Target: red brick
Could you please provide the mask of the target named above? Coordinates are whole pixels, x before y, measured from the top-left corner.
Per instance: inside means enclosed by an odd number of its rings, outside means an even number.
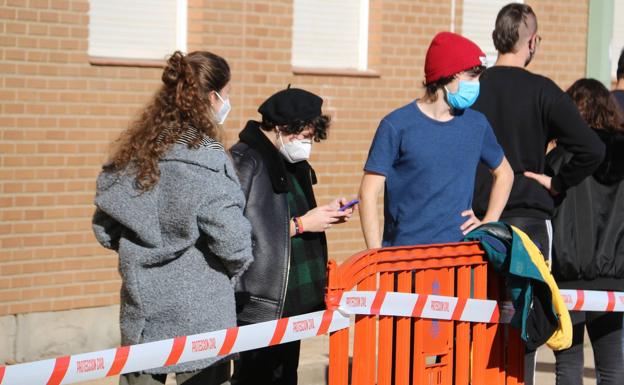
[[[6,22],[5,27],[6,33],[13,34],[25,34],[27,30],[27,25],[23,23],[17,22]]]
[[[2,290],[7,289],[11,287],[11,278],[5,277],[0,277],[0,290]]]
[[[31,303],[30,306],[30,311],[33,312],[48,312],[53,310],[52,306],[52,302],[48,299],[46,297],[43,301],[39,301]]]
[[[30,8],[47,9],[49,8],[51,2],[55,1],[53,0],[28,0],[28,4]]]
[[[48,11],[40,11],[39,14],[39,20],[43,22],[55,23],[59,21],[60,12]]]
[[[27,313],[32,311],[31,303],[25,302],[21,302],[23,303],[13,303],[9,304],[7,310],[7,314],[14,314]]]

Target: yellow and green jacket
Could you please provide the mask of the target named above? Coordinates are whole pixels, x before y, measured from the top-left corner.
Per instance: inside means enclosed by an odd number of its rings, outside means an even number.
[[[535,349],[545,343],[553,350],[560,350],[570,347],[572,340],[572,327],[569,314],[555,281],[540,251],[527,235],[517,228],[501,222],[495,222],[481,226],[467,235],[465,240],[480,241],[488,259],[493,269],[504,277],[507,290],[512,300],[515,312],[511,320],[511,325],[521,329],[521,337],[525,342],[528,349]]]

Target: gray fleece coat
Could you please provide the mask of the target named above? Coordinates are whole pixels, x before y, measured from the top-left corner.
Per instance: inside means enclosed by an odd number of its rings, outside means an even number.
[[[117,251],[119,255],[119,269],[122,279],[120,324],[123,344],[134,344],[228,328],[236,325],[236,319],[233,284],[252,262],[250,223],[243,217],[244,197],[231,162],[221,147],[214,144],[194,150],[183,144],[176,144],[159,163],[160,179],[151,191],[140,193],[135,187],[135,174],[125,172],[113,173],[105,169],[98,177],[95,203],[97,207],[93,220],[93,229],[96,237],[103,246]],[[220,359],[214,358],[145,371],[151,373],[184,372],[205,368]]]

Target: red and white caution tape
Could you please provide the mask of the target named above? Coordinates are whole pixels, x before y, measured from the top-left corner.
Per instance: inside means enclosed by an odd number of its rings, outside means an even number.
[[[446,296],[377,291],[354,291],[342,293],[339,309],[348,314],[380,315],[414,317],[445,320],[455,320],[473,322],[495,323],[500,321],[499,309],[496,301],[460,298]]]
[[[434,319],[489,323],[508,323],[514,312],[512,305],[509,301],[498,303],[492,300],[484,300],[433,295],[376,291],[354,291],[342,293],[339,309],[348,314],[402,316]],[[579,290],[560,290],[560,294],[569,310],[574,311],[591,311],[624,312],[624,292]]]
[[[120,374],[140,371],[244,351],[308,338],[349,327],[349,317],[333,311],[319,311],[298,316],[211,332],[100,351],[4,367],[0,367],[0,385],[55,385],[76,383]]]
[[[337,311],[322,311],[261,323],[194,335],[111,349],[4,367],[0,366],[0,385],[55,385],[75,383],[213,357],[309,338],[349,327],[351,314],[416,317],[432,319],[490,323],[508,323],[513,311],[509,303],[498,304],[494,301],[431,295],[375,291],[351,291],[343,293]],[[588,311],[611,311],[624,312],[624,292],[608,292],[573,290],[559,290],[569,310]]]
[[[580,290],[565,290],[561,289],[560,293],[568,309],[575,311],[595,311],[618,312],[624,312],[624,292],[602,291]]]

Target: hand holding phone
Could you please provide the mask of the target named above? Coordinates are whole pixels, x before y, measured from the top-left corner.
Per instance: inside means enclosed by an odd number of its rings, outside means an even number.
[[[345,211],[345,210],[350,208],[354,206],[359,203],[359,201],[358,199],[354,199],[344,205],[340,207],[338,211]]]

